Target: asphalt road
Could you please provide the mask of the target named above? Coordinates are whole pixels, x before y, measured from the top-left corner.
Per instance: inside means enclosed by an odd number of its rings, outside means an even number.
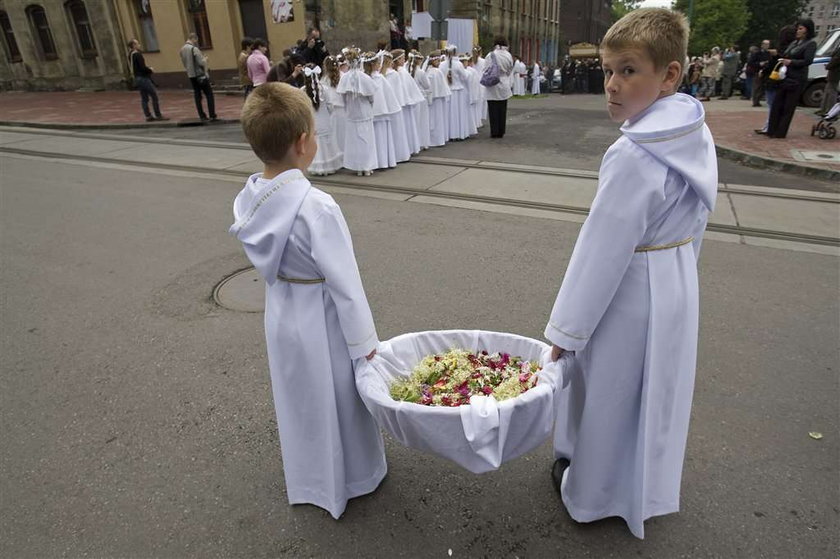
[[[445,146],[428,150],[423,155],[458,159],[479,160],[597,171],[605,151],[619,136],[618,125],[609,121],[601,96],[591,95],[564,96],[552,93],[549,97],[536,99],[512,99],[509,104],[506,136],[501,141],[490,138],[488,125],[481,129],[478,136],[466,141],[449,143]],[[824,181],[800,176],[748,167],[724,158],[718,158],[720,182],[832,192],[837,192],[837,186]],[[130,135],[244,143],[245,139],[239,124],[222,124],[218,125],[171,128],[128,129],[124,133]]]
[[[449,557],[572,557],[837,557],[840,534],[838,415],[838,258],[706,240],[701,259],[702,314],[699,365],[682,492],[682,513],[648,521],[645,541],[635,540],[619,520],[577,525],[567,517],[550,483],[551,450],[548,444],[492,473],[476,476],[438,458],[406,449],[388,439],[389,475],[376,493],[352,501],[339,522],[317,507],[287,505],[265,358],[261,316],[217,308],[209,295],[218,281],[248,264],[228,233],[232,199],[241,185],[205,177],[3,156],[0,213],[0,308],[2,315],[0,394],[0,557]],[[540,337],[579,228],[571,223],[356,196],[336,196],[348,219],[367,291],[382,340],[404,332],[442,328],[485,328]],[[809,431],[823,432],[823,440],[809,438]]]

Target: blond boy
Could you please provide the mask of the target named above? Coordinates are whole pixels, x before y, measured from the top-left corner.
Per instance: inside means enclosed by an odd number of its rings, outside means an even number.
[[[266,83],[255,89],[247,98],[241,116],[244,133],[258,158],[264,163],[264,172],[252,175],[234,201],[234,222],[229,231],[241,241],[247,255],[266,283],[265,336],[289,503],[310,503],[327,510],[336,520],[343,513],[348,499],[374,491],[387,472],[381,434],[356,392],[352,360],[375,355],[378,338],[355,260],[349,231],[339,207],[330,196],[311,186],[302,171],[310,165],[317,149],[311,101],[302,91],[282,83]]]
[[[551,476],[571,517],[582,523],[620,515],[636,537],[644,537],[644,519],[678,511],[680,485],[695,374],[699,307],[696,263],[709,212],[713,210],[717,187],[717,164],[712,136],[704,123],[703,106],[690,96],[674,93],[682,77],[689,30],[682,14],[664,9],[638,9],[614,23],[601,44],[608,113],[613,121],[622,123],[622,136],[608,149],[602,161],[597,194],[580,233],[544,334],[553,344],[553,358],[574,351],[578,366],[559,405],[554,445],[556,459]]]

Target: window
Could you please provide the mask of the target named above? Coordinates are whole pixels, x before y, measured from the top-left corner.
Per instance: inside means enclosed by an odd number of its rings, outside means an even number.
[[[10,62],[13,63],[22,61],[21,53],[17,44],[8,14],[4,11],[0,11],[0,28],[2,32],[7,53]]]
[[[54,60],[59,59],[44,8],[38,5],[30,5],[26,10],[28,18],[34,30],[34,34],[37,38],[41,53],[46,60]]]
[[[834,5],[831,12],[831,17],[836,17],[840,16],[840,2],[838,2],[834,4]]]
[[[150,0],[134,0],[141,33],[143,46],[146,51],[155,52],[159,52],[159,46],[154,22],[150,4]]]
[[[91,58],[97,56],[97,51],[91,26],[85,5],[83,0],[69,0],[65,5],[76,33],[78,44],[83,58]]]
[[[212,41],[206,11],[205,0],[187,0],[188,12],[192,28],[198,37],[199,48],[204,49],[212,49]]]

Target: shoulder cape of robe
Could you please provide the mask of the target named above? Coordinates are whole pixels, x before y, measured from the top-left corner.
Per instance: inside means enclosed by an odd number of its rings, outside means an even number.
[[[677,94],[660,99],[621,128],[623,135],[606,152],[601,166],[598,190],[589,215],[582,228],[545,331],[546,337],[558,346],[575,352],[580,375],[573,375],[568,389],[559,400],[554,454],[571,459],[562,488],[563,501],[573,518],[584,523],[609,516],[623,516],[634,536],[644,537],[644,519],[679,510],[679,491],[694,382],[699,317],[697,260],[707,219],[714,206],[717,189],[717,163],[712,135],[704,123],[703,105],[689,96]]]

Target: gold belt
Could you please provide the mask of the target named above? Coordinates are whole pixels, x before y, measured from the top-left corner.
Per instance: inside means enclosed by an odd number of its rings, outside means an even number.
[[[296,284],[316,284],[325,282],[325,278],[304,279],[296,278],[292,278],[286,277],[282,275],[278,275],[277,278],[282,281],[289,283]]]
[[[694,239],[694,237],[688,237],[688,238],[672,243],[660,245],[644,246],[636,247],[634,252],[638,253],[656,251],[665,250],[685,245],[692,242]]]

